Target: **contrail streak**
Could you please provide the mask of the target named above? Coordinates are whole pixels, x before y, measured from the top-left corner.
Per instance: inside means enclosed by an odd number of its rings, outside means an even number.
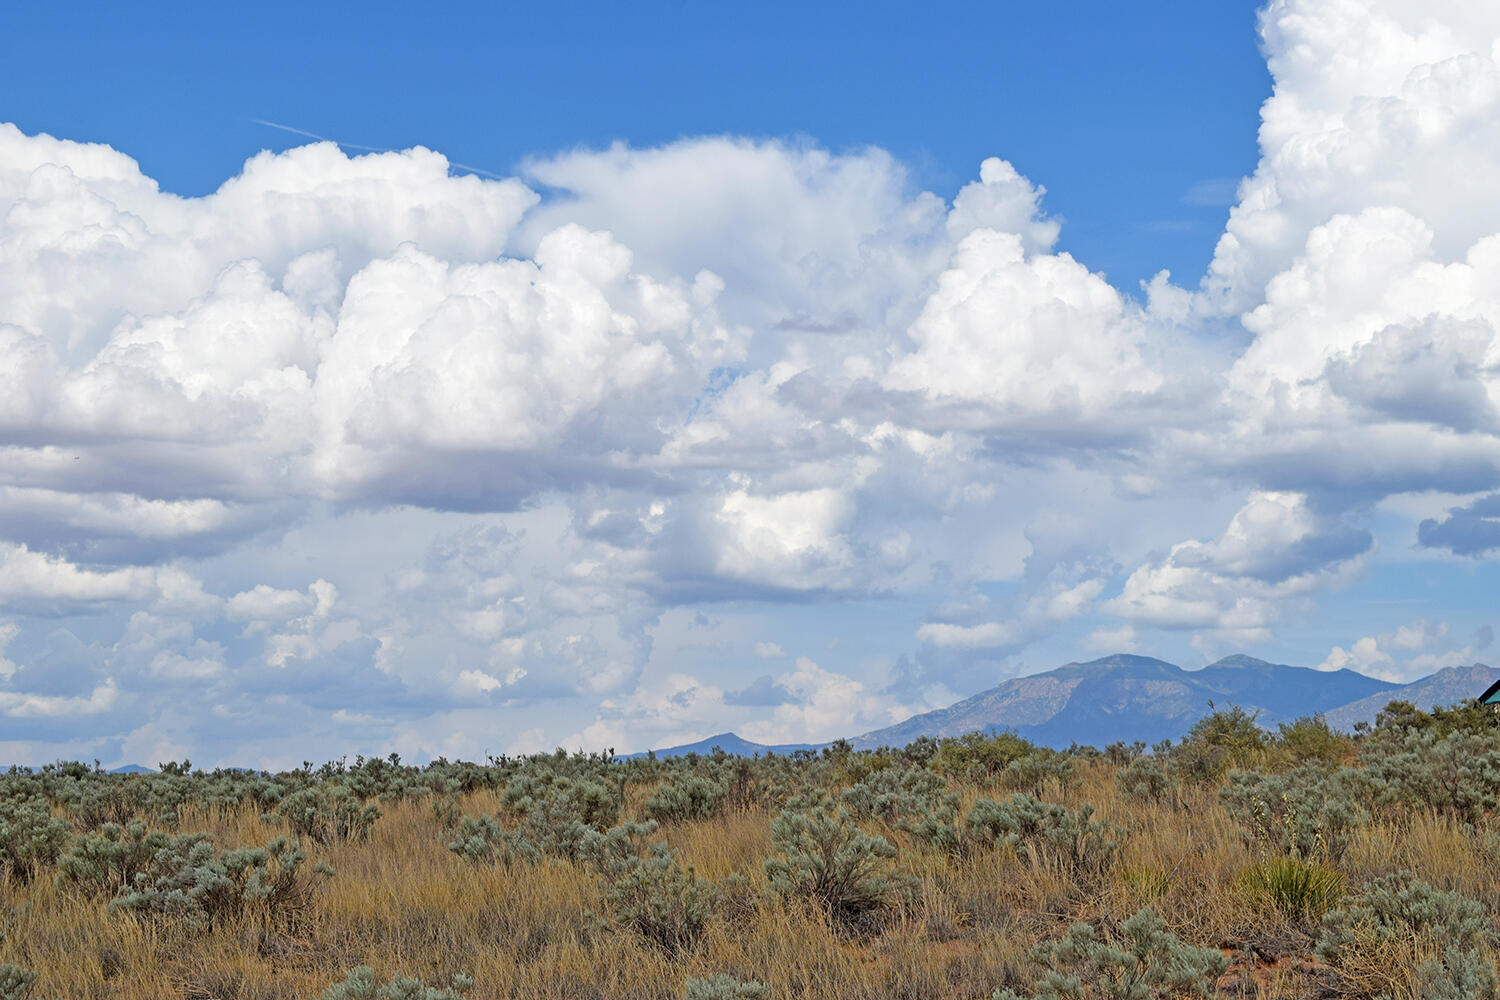
[[[272,128],[319,141],[332,142],[342,148],[379,153],[397,151],[391,148],[377,147],[347,142],[320,135],[306,130],[266,120],[251,118],[252,123]],[[484,169],[450,161],[450,168],[461,170],[499,180],[509,180],[507,176],[495,173]]]

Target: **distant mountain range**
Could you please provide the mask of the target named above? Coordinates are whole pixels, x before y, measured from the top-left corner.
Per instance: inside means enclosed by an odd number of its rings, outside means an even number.
[[[1180,738],[1215,705],[1221,709],[1232,704],[1256,713],[1259,722],[1268,728],[1307,715],[1322,714],[1332,727],[1348,731],[1358,721],[1371,721],[1391,700],[1406,700],[1425,710],[1475,698],[1500,676],[1500,670],[1482,664],[1444,669],[1405,686],[1346,670],[1322,671],[1234,655],[1193,671],[1151,657],[1118,654],[1085,663],[1071,663],[1043,673],[1012,679],[943,709],[916,715],[900,723],[849,739],[856,749],[906,745],[920,736],[949,737],[975,731],[1010,731],[1039,744],[1061,749],[1075,743],[1103,746],[1114,741],[1156,741]],[[764,746],[728,733],[694,743],[655,751],[658,758],[709,752],[716,746],[735,754],[783,753],[825,745]]]
[[[1325,671],[1268,662],[1244,655],[1229,656],[1203,668],[1190,671],[1156,658],[1118,654],[1084,663],[1070,663],[1047,672],[1011,679],[959,702],[850,739],[855,749],[906,745],[921,736],[948,737],[975,731],[1010,731],[1039,744],[1061,749],[1075,743],[1103,746],[1115,741],[1179,739],[1214,705],[1220,708],[1235,705],[1256,713],[1259,723],[1270,728],[1306,715],[1321,714],[1333,728],[1350,731],[1358,721],[1371,721],[1391,700],[1406,700],[1425,710],[1474,699],[1500,677],[1500,669],[1481,664],[1447,668],[1405,685],[1375,679],[1349,670]],[[761,745],[727,732],[692,743],[655,750],[657,758],[712,753],[715,748],[741,756],[820,749],[828,744]],[[113,773],[154,773],[152,768],[128,764]]]
[[[744,739],[731,732],[717,735],[692,743],[655,751],[657,757],[672,757],[696,753],[705,755],[710,754],[717,748],[728,754],[743,756],[763,755],[768,753],[789,754],[799,750],[816,750],[827,744],[800,744],[762,745]],[[625,759],[644,757],[647,752],[619,756]]]
[[[1373,721],[1377,713],[1395,698],[1407,701],[1425,710],[1438,706],[1452,705],[1476,698],[1500,677],[1500,669],[1477,663],[1472,665],[1447,668],[1427,677],[1401,687],[1393,694],[1362,699],[1323,713],[1330,726],[1347,731],[1360,721]]]

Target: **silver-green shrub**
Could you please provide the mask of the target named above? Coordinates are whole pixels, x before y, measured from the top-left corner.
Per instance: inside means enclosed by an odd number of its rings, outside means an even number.
[[[855,819],[878,819],[893,825],[925,815],[942,803],[947,784],[943,777],[924,767],[888,767],[872,772],[841,792],[840,799],[843,806]]]
[[[728,790],[723,783],[695,774],[686,774],[677,776],[658,787],[645,803],[644,810],[650,818],[659,822],[679,822],[716,816],[724,807]]]
[[[826,792],[814,791],[794,798],[771,825],[772,839],[777,856],[765,859],[764,866],[771,890],[782,896],[810,900],[822,906],[836,920],[851,925],[891,902],[906,883],[894,876],[895,847],[884,838],[861,831],[845,808],[835,802]]]
[[[1389,945],[1414,944],[1409,953],[1434,952],[1410,974],[1411,984],[1423,1000],[1443,1000],[1464,998],[1496,998],[1500,989],[1486,953],[1492,932],[1484,905],[1458,893],[1435,888],[1405,870],[1371,880],[1359,894],[1325,916],[1316,949],[1318,957],[1348,978],[1361,980],[1373,965],[1389,964]],[[1398,990],[1379,994],[1375,1000],[1393,1000]],[[1392,978],[1383,971],[1378,978],[1385,980]]]
[[[1075,923],[1061,938],[1042,942],[1033,950],[1032,958],[1047,969],[1036,984],[1029,1000],[1151,1000],[1157,998],[1212,995],[1217,979],[1227,970],[1228,961],[1217,949],[1192,947],[1168,931],[1164,922],[1148,906],[1120,924],[1118,934],[1111,940],[1100,940],[1091,924]],[[1013,990],[995,990],[993,1000],[1028,1000]]]
[[[0,965],[0,1000],[45,1000],[34,993],[37,976],[28,969],[8,963]]]
[[[574,821],[603,832],[618,821],[624,793],[619,784],[586,776],[570,776],[545,768],[525,770],[512,778],[502,794],[502,807],[524,818],[543,811],[549,814],[548,824],[566,824]]]
[[[133,885],[137,875],[148,872],[158,852],[172,847],[173,839],[161,831],[149,831],[141,820],[131,820],[124,825],[106,822],[95,833],[84,835],[74,842],[68,854],[58,860],[58,883],[76,885],[87,892],[115,894]]]
[[[631,928],[668,953],[674,954],[693,945],[705,929],[712,915],[717,896],[712,886],[698,879],[691,869],[683,870],[666,844],[653,844],[645,857],[634,857],[611,866],[612,881],[606,896],[615,924]]]
[[[1337,861],[1343,856],[1356,830],[1368,821],[1368,815],[1359,802],[1357,780],[1346,771],[1328,772],[1314,765],[1279,774],[1268,774],[1255,771],[1232,771],[1218,795],[1231,816],[1242,826],[1246,839],[1272,853],[1306,860]]]
[[[72,840],[72,828],[66,821],[54,817],[48,800],[35,794],[22,797],[0,799],[0,868],[19,881],[31,881],[43,867],[52,866]]]
[[[1156,803],[1162,802],[1174,788],[1174,784],[1161,762],[1153,756],[1136,756],[1116,772],[1116,784],[1121,793],[1129,798]]]
[[[275,811],[285,818],[293,832],[323,844],[341,841],[366,839],[380,815],[379,807],[372,803],[367,804],[343,784],[321,783],[291,792],[280,799]]]
[[[1099,874],[1114,860],[1119,848],[1118,832],[1109,824],[1093,820],[1093,807],[1085,802],[1075,812],[1058,803],[1045,803],[1028,793],[1018,793],[1003,802],[980,798],[971,807],[965,822],[969,837],[983,846],[1005,845],[1012,848],[1021,857],[1035,864],[1058,864],[1074,876]]]
[[[684,1000],[768,1000],[770,994],[767,988],[757,981],[742,981],[726,974],[717,973],[703,979],[692,979],[686,983]]]
[[[474,983],[472,978],[463,974],[454,975],[450,988],[429,987],[421,979],[399,975],[384,983],[372,967],[360,966],[350,971],[344,980],[328,988],[322,995],[321,1000],[461,1000]]]
[[[197,833],[177,836],[165,847],[156,852],[147,871],[136,873],[131,886],[111,902],[111,908],[177,917],[190,926],[209,927],[227,918],[257,909],[272,918],[284,918],[303,908],[311,893],[311,882],[301,873],[307,857],[297,844],[280,837],[263,847],[217,850],[208,834]],[[313,872],[327,874],[330,870],[318,866]]]
[[[971,843],[964,833],[959,814],[960,800],[958,794],[948,793],[922,814],[902,819],[896,824],[897,828],[906,831],[934,850],[954,855],[963,855],[969,850]]]
[[[489,861],[499,856],[508,859],[504,852],[507,832],[495,817],[486,815],[477,816],[463,815],[459,822],[459,828],[455,837],[448,845],[449,850],[470,861]]]
[[[500,816],[463,816],[449,849],[470,860],[498,859],[507,863],[553,857],[577,862],[598,845],[594,842],[612,828],[619,816],[624,790],[617,784],[589,777],[564,775],[553,768],[554,758],[546,758],[547,764],[530,767],[512,777],[501,796],[504,810],[520,819],[508,828]]]
[[[1075,781],[1075,770],[1072,758],[1066,754],[1040,748],[1035,752],[1008,762],[1001,774],[1001,781],[1007,788],[1028,791],[1040,797],[1046,785],[1053,784],[1065,788]]]
[[[1434,729],[1400,729],[1383,732],[1368,739],[1360,755],[1362,791],[1378,807],[1394,810],[1428,809],[1465,823],[1480,824],[1500,805],[1500,754],[1492,739],[1475,732],[1456,730],[1440,736]]]

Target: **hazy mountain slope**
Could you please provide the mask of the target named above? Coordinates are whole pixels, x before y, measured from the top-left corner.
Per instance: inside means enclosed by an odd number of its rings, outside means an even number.
[[[1390,691],[1357,700],[1324,713],[1326,720],[1333,728],[1349,731],[1357,721],[1373,722],[1377,713],[1392,700],[1405,700],[1424,710],[1456,704],[1477,697],[1500,677],[1500,669],[1477,663],[1469,666],[1449,667],[1407,685],[1394,687]]]
[[[1038,675],[1012,679],[945,709],[927,713],[853,739],[855,747],[901,746],[920,736],[954,736],[974,730],[1008,729],[1044,745],[1064,747],[1074,742],[1103,745],[1116,740],[1154,742],[1183,735],[1197,719],[1210,711],[1210,702],[1222,707],[1232,703],[1258,713],[1261,723],[1269,725],[1318,712],[1326,712],[1357,699],[1377,696],[1398,686],[1346,670],[1327,672],[1271,663],[1244,656],[1229,657],[1201,670],[1189,671],[1159,659],[1126,654],[1119,654],[1086,663],[1072,663]]]
[[[951,705],[851,739],[854,747],[903,746],[921,736],[948,737],[975,731],[1011,730],[1040,744],[1061,748],[1076,742],[1101,747],[1116,740],[1155,742],[1184,735],[1214,704],[1220,708],[1233,704],[1257,713],[1258,721],[1269,726],[1319,712],[1336,728],[1350,729],[1356,721],[1369,720],[1391,700],[1400,698],[1425,709],[1475,697],[1500,676],[1500,669],[1479,665],[1450,668],[1405,686],[1346,670],[1325,671],[1268,662],[1244,655],[1230,656],[1199,670],[1186,670],[1160,659],[1129,654],[1118,654],[1085,663],[1071,663],[1046,672],[1010,680]],[[693,743],[656,751],[658,757],[711,752],[716,745],[731,753],[747,755],[818,749],[822,744],[759,745],[729,732]]]
[[[1379,697],[1380,693],[1398,688],[1399,684],[1370,677],[1351,670],[1323,671],[1268,662],[1240,654],[1224,658],[1192,674],[1204,684],[1221,691],[1235,704],[1260,706],[1265,712],[1262,722],[1285,721],[1317,712],[1324,712],[1364,697]]]
[[[656,750],[655,754],[659,758],[682,756],[690,753],[711,754],[715,747],[721,748],[725,753],[749,757],[758,754],[789,754],[797,750],[817,749],[825,744],[762,745],[744,739],[731,732],[714,736],[692,743]],[[619,756],[625,759],[646,756],[645,752]]]

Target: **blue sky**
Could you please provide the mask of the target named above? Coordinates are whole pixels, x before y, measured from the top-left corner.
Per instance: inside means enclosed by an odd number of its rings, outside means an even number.
[[[118,5],[92,4],[82,30],[74,10],[33,4],[10,11],[0,83],[12,121],[24,129],[109,143],[136,158],[167,191],[196,195],[211,192],[259,149],[282,150],[306,140],[254,124],[253,119],[272,121],[368,147],[429,146],[456,162],[506,174],[526,157],[620,141],[646,147],[698,135],[800,138],[836,151],[878,145],[911,166],[913,183],[951,197],[986,156],[1002,155],[1048,190],[1047,209],[1069,220],[1060,244],[1127,289],[1165,267],[1187,282],[1201,276],[1232,201],[1234,182],[1256,165],[1255,117],[1271,86],[1255,37],[1255,5],[1241,0],[1212,4],[1172,1],[1142,7],[1116,4],[867,4],[856,15],[837,4],[444,4],[439,13],[405,4],[364,4],[357,19],[337,7],[273,2],[225,7],[163,3],[149,17]]]
[[[0,536],[0,759],[286,764],[351,752],[462,756],[566,746],[641,750],[732,729],[766,743],[856,735],[1025,673],[1125,649],[1196,667],[1228,653],[1404,680],[1494,655],[1500,503],[1500,215],[1490,194],[1500,113],[1500,15],[1457,0],[1276,0],[1252,4],[866,5],[857,19],[833,5],[367,5],[356,19],[330,7],[14,9],[0,19]]]

